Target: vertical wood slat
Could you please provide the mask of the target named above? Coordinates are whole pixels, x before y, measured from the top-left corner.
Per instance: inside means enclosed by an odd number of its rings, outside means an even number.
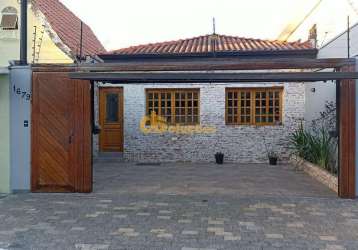
[[[39,160],[39,156],[37,153],[37,145],[39,145],[39,137],[38,133],[39,121],[39,85],[38,81],[37,76],[36,74],[33,74],[32,87],[32,97],[31,104],[32,108],[31,113],[31,164],[31,190],[33,191],[37,189],[39,183],[38,182],[38,168],[33,166],[38,164]]]
[[[91,86],[89,81],[81,81],[77,80],[72,84],[75,84],[75,98],[76,102],[75,109],[75,115],[76,119],[74,119],[75,123],[75,145],[80,145],[76,147],[77,155],[75,158],[77,161],[77,171],[75,185],[75,191],[82,193],[87,193],[92,191],[92,167],[87,167],[92,165],[92,156],[91,121],[91,103],[90,90]]]
[[[338,193],[340,198],[348,198],[353,199],[356,197],[355,186],[355,151],[356,147],[355,142],[356,134],[355,130],[356,122],[355,112],[356,108],[356,101],[355,80],[342,80],[339,84],[339,102],[338,106],[339,110],[339,183]],[[350,72],[355,71],[355,65],[341,67],[341,71],[346,72]]]

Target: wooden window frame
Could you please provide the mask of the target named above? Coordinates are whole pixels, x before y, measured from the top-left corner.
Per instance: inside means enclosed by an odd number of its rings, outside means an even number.
[[[171,97],[171,104],[170,111],[171,109],[170,117],[170,121],[167,123],[170,125],[200,125],[200,89],[198,88],[149,88],[151,89],[146,89],[145,95],[146,101],[146,115],[150,115],[149,112],[149,101],[148,94],[153,93],[158,93],[159,97],[158,102],[159,102],[158,109],[160,112],[159,111],[158,115],[162,115],[161,112],[162,107],[161,104],[161,99],[160,95],[164,93],[166,94],[170,93],[171,94],[170,99]],[[176,100],[175,94],[179,92],[180,93],[192,93],[196,92],[198,96],[197,101],[198,103],[197,108],[198,112],[196,116],[192,113],[191,115],[193,119],[197,116],[197,121],[195,122],[187,122],[188,110],[187,104],[188,100],[189,99],[185,99],[185,105],[184,112],[185,122],[176,121],[176,110],[177,108],[175,104]],[[192,97],[192,101],[197,100]]]
[[[277,126],[282,125],[283,118],[283,100],[284,86],[274,86],[272,87],[262,87],[252,88],[248,87],[236,88],[226,88],[225,93],[225,121],[226,125],[235,126],[235,125],[246,126]],[[275,117],[273,117],[273,122],[256,122],[256,92],[273,91],[279,90],[279,120],[275,122]],[[241,122],[241,106],[239,94],[244,91],[250,93],[250,122]],[[228,92],[237,92],[237,99],[238,103],[237,108],[237,121],[235,122],[233,121],[229,122],[229,116],[228,112],[229,106]],[[269,97],[270,96],[266,95],[266,111],[269,107]]]

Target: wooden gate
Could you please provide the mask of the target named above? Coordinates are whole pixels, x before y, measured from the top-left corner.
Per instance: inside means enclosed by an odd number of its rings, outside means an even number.
[[[91,192],[92,188],[92,169],[91,108],[90,85],[90,81],[73,80],[68,78],[68,73],[62,72],[33,72],[32,124],[32,138],[31,190],[34,192]]]

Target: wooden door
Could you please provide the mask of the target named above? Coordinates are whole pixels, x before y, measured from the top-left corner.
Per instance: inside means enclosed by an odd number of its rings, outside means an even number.
[[[101,130],[100,135],[100,152],[123,152],[123,88],[100,88],[99,109],[99,114]]]
[[[91,110],[90,83],[86,81],[72,80],[67,77],[67,73],[38,73],[33,73],[32,125],[32,141],[31,188],[33,192],[90,192],[92,189],[92,165],[91,158],[92,154],[91,123]]]

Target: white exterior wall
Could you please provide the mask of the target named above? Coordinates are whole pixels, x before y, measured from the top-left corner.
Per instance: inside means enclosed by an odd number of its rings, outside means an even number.
[[[129,161],[158,162],[178,161],[201,162],[209,162],[214,160],[214,154],[219,151],[225,153],[225,161],[248,163],[263,162],[267,161],[264,139],[270,148],[279,153],[281,159],[286,160],[289,155],[288,147],[288,136],[300,123],[304,116],[305,89],[303,84],[286,84],[201,84],[165,85],[161,84],[153,85],[123,85],[124,91],[124,159]],[[216,127],[217,131],[213,134],[180,135],[171,133],[145,135],[140,130],[140,121],[145,114],[146,106],[145,88],[200,88],[200,125],[207,127]],[[283,112],[283,125],[275,126],[241,126],[225,125],[225,87],[264,87],[284,85]],[[98,152],[98,139],[95,135],[94,148]],[[112,86],[108,84],[104,86]]]
[[[312,120],[320,116],[320,112],[324,111],[326,102],[331,101],[336,102],[336,87],[334,82],[321,82],[317,83],[306,83],[306,102],[305,115],[306,125],[309,126]],[[326,58],[347,58],[347,34],[348,33],[344,32],[329,42],[320,49],[317,57],[321,59]],[[351,57],[358,57],[358,23],[352,27],[350,34]],[[310,91],[314,87],[315,92]]]
[[[31,101],[28,97],[32,92],[32,72],[30,66],[13,66],[10,70],[10,85],[11,83],[10,94],[11,105],[10,108],[11,113],[10,115],[11,127],[10,131],[11,145],[11,176],[10,174],[11,182],[11,190],[15,192],[30,191],[31,153]]]
[[[9,74],[8,69],[0,68],[0,129],[0,189],[0,193],[10,193],[10,87]]]

